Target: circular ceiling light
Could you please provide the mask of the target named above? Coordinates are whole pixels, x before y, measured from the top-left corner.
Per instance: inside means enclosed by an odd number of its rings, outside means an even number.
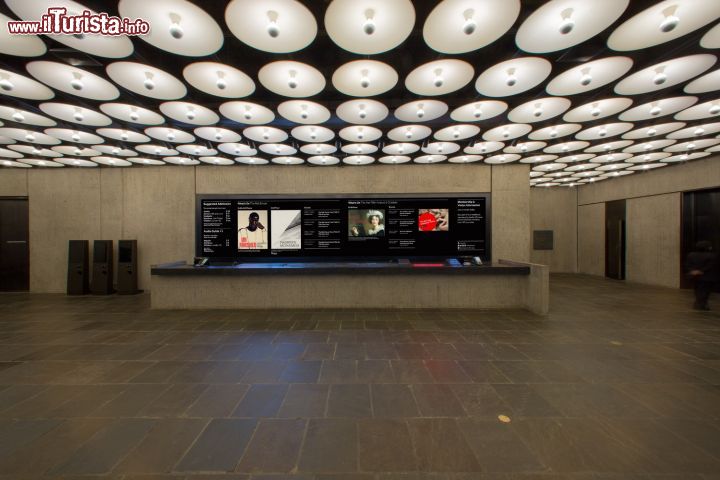
[[[15,151],[2,148],[0,148],[0,157],[11,158],[21,158],[23,157],[22,153],[19,153]],[[24,146],[32,150],[33,150],[33,147],[30,147]]]
[[[16,73],[6,70],[0,69],[0,94],[15,97],[33,100],[46,100],[54,97],[54,92],[46,86],[37,81]]]
[[[665,163],[645,163],[647,164],[638,165],[634,165],[627,168],[629,170],[644,171],[662,167],[667,166],[667,164]]]
[[[241,98],[251,95],[255,90],[255,84],[251,77],[250,77],[238,69],[231,66],[216,62],[197,62],[186,66],[183,70],[183,75],[186,81],[200,91],[216,96],[226,98]]]
[[[444,115],[448,110],[448,106],[444,102],[433,100],[423,99],[407,103],[397,108],[394,113],[395,117],[401,121],[410,122],[424,122],[436,119]]]
[[[95,145],[104,143],[104,139],[97,135],[90,133],[76,130],[57,128],[50,128],[45,130],[46,135],[52,137],[56,140],[51,144],[57,144],[61,141],[75,143]],[[36,137],[36,142],[30,142],[33,143],[40,143]],[[43,141],[42,143],[51,143],[49,142]]]
[[[253,148],[249,145],[235,142],[231,142],[229,143],[225,143],[218,145],[218,149],[223,152],[236,157],[246,157],[253,156],[257,155],[257,150]]]
[[[596,140],[613,137],[622,134],[630,130],[635,126],[631,123],[612,123],[608,124],[600,125],[586,129],[578,133],[575,138],[582,140]]]
[[[59,157],[63,155],[60,152],[53,150],[45,148],[38,148],[34,146],[22,145],[9,145],[9,149],[28,155],[50,157]],[[8,150],[0,148],[0,152],[9,152]],[[17,153],[15,157],[18,158],[23,156]],[[13,156],[11,155],[4,155],[0,153],[0,156]]]
[[[499,154],[501,155],[496,155],[485,158],[484,162],[488,164],[502,164],[514,162],[520,159],[522,155],[514,154]]]
[[[52,146],[52,150],[62,155],[73,156],[77,157],[84,156],[90,157],[95,156],[99,156],[100,152],[91,148],[75,146],[61,145],[63,146]]]
[[[475,136],[480,132],[480,128],[474,125],[457,124],[436,131],[434,136],[437,140],[446,141],[455,141],[464,140]]]
[[[213,156],[203,156],[198,159],[202,162],[213,165],[222,166],[234,165],[235,163],[234,161],[223,157]]]
[[[173,156],[163,158],[165,162],[177,165],[186,166],[193,166],[201,164],[199,161],[188,157]]]
[[[426,19],[423,29],[423,36],[428,46],[441,53],[452,54],[464,53],[476,50],[490,44],[502,36],[512,27],[520,12],[520,0],[444,0],[435,6]]]
[[[542,165],[538,165],[531,168],[534,171],[548,172],[561,170],[565,169],[568,165],[560,162],[553,163],[547,163]]]
[[[595,154],[585,153],[577,153],[558,158],[558,161],[565,163],[570,163],[581,162],[595,158],[596,156]]]
[[[429,127],[422,125],[406,125],[394,128],[387,132],[387,136],[389,139],[397,142],[413,142],[422,140],[431,135],[432,131]]]
[[[250,127],[244,129],[243,133],[246,138],[261,143],[279,143],[287,140],[288,136],[286,132],[278,128],[266,126],[256,126]]]
[[[673,152],[671,153],[684,152],[697,151],[705,149],[720,144],[720,139],[699,139],[675,144],[664,148],[664,152]]]
[[[508,113],[509,120],[518,123],[532,123],[544,121],[557,116],[567,111],[571,104],[570,100],[559,97],[547,97],[529,101],[516,107]]]
[[[145,108],[132,105],[117,103],[106,103],[100,105],[100,110],[107,115],[126,122],[145,125],[158,125],[164,123],[165,119],[157,113],[151,110]]]
[[[458,163],[462,164],[467,163],[472,163],[481,161],[484,157],[480,155],[467,155],[463,154],[449,158],[448,161],[450,163]]]
[[[321,142],[327,142],[333,139],[335,135],[332,130],[321,126],[310,126],[304,125],[296,127],[291,130],[291,134],[294,138],[303,142],[312,143]]]
[[[382,150],[384,154],[385,153],[389,155],[408,155],[416,152],[420,150],[420,146],[416,144],[412,143],[400,142],[401,143],[396,143],[385,145]]]
[[[633,101],[627,98],[610,98],[596,101],[579,106],[569,111],[563,116],[563,120],[567,122],[585,122],[592,121],[614,115],[625,110],[631,106]]]
[[[279,104],[277,108],[280,115],[292,122],[303,124],[318,124],[323,123],[329,120],[331,115],[329,110],[321,104],[304,100],[290,100]]]
[[[218,51],[222,46],[224,40],[222,30],[213,17],[196,5],[186,0],[154,0],[150,3],[146,0],[119,0],[118,9],[121,16],[132,18],[141,18],[151,24],[151,28],[148,34],[140,35],[139,38],[158,48],[174,54],[195,57],[210,55]]]
[[[720,48],[720,23],[709,30],[702,38],[700,42],[700,46],[707,49],[713,49]]]
[[[161,160],[146,158],[135,157],[133,158],[128,158],[128,162],[129,161],[135,164],[150,166],[162,166],[167,164]]]
[[[502,142],[512,140],[523,136],[529,133],[532,129],[531,125],[523,124],[509,124],[507,125],[502,125],[489,130],[484,133],[482,137],[484,140]]]
[[[258,79],[263,86],[274,93],[287,97],[300,98],[310,97],[319,93],[325,88],[326,81],[322,74],[312,66],[300,62],[283,60],[269,63],[261,68],[258,73]]]
[[[482,154],[482,155],[500,150],[504,147],[504,143],[500,142],[490,141],[486,141],[484,142],[477,142],[471,145],[464,148],[463,152],[467,154]]]
[[[628,147],[623,150],[626,154],[633,154],[633,155],[646,153],[667,147],[676,143],[676,140],[661,139],[639,143]]]
[[[623,23],[613,31],[608,40],[608,45],[611,49],[619,51],[627,51],[644,49],[673,40],[696,30],[712,22],[720,16],[720,2],[701,0],[666,0],[655,4],[639,13]]]
[[[516,44],[524,51],[535,53],[546,53],[567,49],[593,37],[601,32],[616,21],[622,14],[629,4],[629,0],[605,0],[601,2],[588,2],[584,0],[552,0],[537,9],[525,20],[517,31]]]
[[[160,111],[168,117],[180,122],[195,125],[211,125],[216,124],[219,120],[219,116],[211,110],[201,105],[186,102],[176,101],[162,103],[159,107]]]
[[[58,158],[56,161],[65,165],[75,167],[88,167],[90,168],[99,166],[98,164],[92,161],[83,159],[69,158]]]
[[[556,155],[550,155],[544,154],[546,155],[536,155],[524,158],[520,160],[520,163],[534,164],[552,161],[557,159],[559,157]],[[505,152],[508,153],[513,153],[511,152]]]
[[[390,155],[384,156],[379,158],[378,160],[380,163],[392,165],[407,163],[411,161],[411,157],[407,156],[399,155]]]
[[[377,146],[373,144],[365,143],[355,143],[353,144],[348,144],[341,147],[342,152],[354,155],[366,155],[374,153],[378,150]]]
[[[25,124],[48,127],[55,126],[56,122],[53,120],[44,116],[28,111],[6,106],[0,106],[0,118],[4,120]]]
[[[62,167],[66,166],[61,163],[54,161],[42,159],[21,159],[17,162],[23,163],[37,167]]]
[[[345,102],[338,106],[336,110],[336,115],[342,120],[348,123],[366,125],[379,122],[386,118],[389,112],[388,108],[380,102],[368,99],[359,99]]]
[[[146,154],[149,154],[159,156],[173,156],[178,155],[178,150],[168,148],[163,145],[149,145],[138,145],[134,147],[136,150]]]
[[[671,154],[667,152],[649,152],[634,156],[626,160],[627,162],[632,163],[639,163],[654,162],[671,156]]]
[[[579,164],[570,166],[564,169],[564,171],[569,172],[575,172],[579,171],[590,170],[599,166],[601,165],[598,163],[582,163],[584,164]]]
[[[713,100],[692,106],[675,115],[674,119],[686,121],[702,119],[714,117],[720,115],[720,99],[718,100]],[[689,97],[693,99],[697,97]]]
[[[125,142],[138,143],[149,142],[151,138],[138,132],[123,129],[111,128],[101,128],[96,130],[96,133],[108,138]]]
[[[216,149],[206,147],[205,145],[192,144],[178,145],[176,149],[181,153],[194,156],[213,156],[218,153]]]
[[[317,35],[317,23],[312,13],[300,2],[293,0],[264,0],[260,2],[252,0],[232,0],[225,10],[225,20],[231,32],[242,42],[256,49],[272,53],[288,53],[300,50],[311,44]]]
[[[312,143],[304,145],[300,148],[300,151],[309,155],[329,155],[336,152],[338,150],[334,145],[321,143]]]
[[[78,34],[76,35],[47,35],[48,37],[76,50],[102,57],[111,58],[122,58],[131,55],[134,49],[131,40],[125,35]],[[37,22],[42,16],[47,14],[49,3],[45,0],[5,0],[8,6],[21,20]],[[67,16],[81,16],[85,10],[94,16],[98,16],[96,12],[83,5],[71,0],[54,0],[51,5],[55,8],[66,8]]]
[[[243,163],[249,165],[265,165],[269,163],[269,161],[263,158],[259,157],[240,157],[235,159],[235,161],[239,163]]]
[[[120,147],[111,145],[97,145],[92,148],[102,153],[117,156],[138,156],[137,152],[130,149],[124,149]]]
[[[672,122],[661,124],[649,126],[630,131],[622,136],[623,139],[640,139],[652,137],[659,137],[668,133],[679,129],[685,126],[686,124],[682,122]]]
[[[620,120],[627,121],[639,121],[666,116],[683,110],[691,106],[697,102],[697,97],[691,96],[685,96],[683,97],[672,97],[646,103],[632,108],[622,113],[619,117]]]
[[[283,165],[298,165],[304,163],[304,161],[302,158],[290,156],[282,156],[278,157],[272,158],[272,162],[276,164]]]
[[[621,149],[625,148],[633,144],[634,142],[630,140],[616,140],[618,141],[609,142],[601,144],[596,144],[586,149],[585,152],[592,153],[607,153],[615,151]]]
[[[514,95],[528,90],[540,84],[550,75],[552,67],[549,61],[538,57],[521,57],[499,63],[485,70],[476,80],[475,87],[479,93],[491,97],[504,97]]]
[[[37,35],[18,35],[10,34],[7,27],[0,29],[0,53],[5,54],[23,57],[37,57],[45,54],[47,49],[43,41]],[[10,21],[15,20],[0,13],[0,25],[6,25]]]
[[[589,146],[591,144],[586,141],[569,141],[551,145],[543,149],[544,153],[557,154],[562,154],[583,149]]]
[[[528,142],[522,142],[511,145],[502,150],[506,153],[510,153],[523,154],[535,151],[544,148],[547,144],[541,141],[532,141]]]
[[[117,84],[133,92],[148,97],[163,100],[173,100],[181,98],[185,96],[187,92],[185,85],[179,80],[166,72],[151,66],[133,62],[115,62],[110,64],[106,67],[106,71],[109,77]]]
[[[248,102],[236,101],[231,101],[220,105],[219,110],[221,114],[229,119],[243,124],[256,125],[263,125],[272,122],[275,118],[274,113],[268,108],[258,104]]]
[[[561,124],[547,127],[533,131],[529,136],[530,139],[535,140],[551,140],[564,137],[570,135],[579,131],[583,127],[579,124]]]
[[[214,142],[237,142],[241,140],[241,136],[236,132],[224,128],[214,127],[199,127],[194,129],[194,133],[199,137]]]
[[[697,54],[674,59],[645,68],[625,78],[615,86],[614,91],[622,95],[634,95],[652,92],[673,86],[686,81],[701,74],[713,66],[717,60],[714,55],[706,54]]]
[[[451,112],[450,116],[452,120],[459,122],[474,122],[489,119],[501,114],[507,110],[508,106],[505,102],[493,100],[484,100],[470,103],[457,108]]]
[[[342,139],[353,142],[370,142],[378,140],[382,137],[382,131],[376,128],[368,126],[350,126],[342,129],[337,133]]]
[[[151,137],[161,141],[180,144],[193,142],[195,140],[194,136],[187,132],[178,129],[163,127],[149,127],[144,130],[145,133]]]
[[[613,163],[611,164],[607,164],[599,166],[601,167],[596,168],[596,171],[612,171],[621,170],[631,166],[633,165],[629,163]]]
[[[628,57],[617,56],[605,58],[584,63],[576,67],[570,69],[557,76],[550,81],[546,88],[547,93],[554,95],[573,95],[587,92],[599,88],[616,80],[624,75],[632,68],[633,60]]]
[[[312,156],[307,159],[310,164],[316,165],[325,166],[336,165],[341,161],[337,157],[325,155],[315,155],[317,156]]]
[[[716,70],[696,79],[686,85],[684,89],[684,93],[694,94],[711,92],[712,91],[720,90],[720,70]]]
[[[337,90],[344,94],[357,97],[364,97],[375,96],[386,92],[390,90],[397,84],[398,78],[397,72],[390,66],[382,62],[371,60],[356,60],[345,64],[338,68],[334,73],[332,77],[332,83]]]
[[[68,122],[91,126],[104,126],[112,124],[112,120],[104,114],[85,108],[69,104],[53,103],[43,103],[39,105],[40,110],[47,114]]]
[[[710,123],[701,125],[697,125],[679,130],[667,135],[667,138],[676,139],[682,139],[698,137],[709,135],[713,135],[720,132],[720,123]]]
[[[425,155],[419,156],[413,159],[414,163],[425,164],[430,164],[439,163],[443,161],[447,160],[447,156],[443,155],[435,154]]]
[[[691,153],[686,153],[675,155],[662,159],[661,162],[666,163],[683,162],[688,161],[695,160],[709,156],[712,153],[708,152],[695,152]]]
[[[596,156],[593,160],[594,163],[599,164],[618,162],[624,161],[630,159],[633,155],[632,153],[622,152],[613,152],[615,153],[610,153]]]
[[[458,144],[451,142],[431,142],[422,147],[422,150],[424,153],[436,155],[447,155],[452,154],[460,150],[460,146]]]
[[[411,34],[415,21],[415,11],[411,0],[333,0],[327,8],[324,19],[325,29],[332,41],[342,48],[353,53],[368,55],[383,53],[400,45]]]
[[[405,80],[405,85],[408,90],[418,95],[425,96],[434,96],[447,94],[461,89],[471,81],[474,75],[473,67],[468,63],[464,61],[452,59],[443,59],[429,62],[418,67],[408,74]]]

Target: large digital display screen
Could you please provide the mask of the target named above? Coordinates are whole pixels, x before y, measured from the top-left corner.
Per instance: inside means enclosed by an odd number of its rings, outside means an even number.
[[[377,196],[311,197],[215,195],[199,195],[197,199],[197,223],[196,256],[228,260],[297,257],[355,258],[370,257],[396,258],[478,256],[485,260],[489,260],[490,194],[433,195],[396,196],[392,195]]]

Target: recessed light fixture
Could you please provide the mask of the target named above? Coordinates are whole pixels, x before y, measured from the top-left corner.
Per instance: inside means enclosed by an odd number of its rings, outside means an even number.
[[[152,91],[155,87],[155,83],[153,79],[154,75],[152,72],[145,72],[145,79],[143,83],[144,87],[148,90]]]
[[[462,28],[463,33],[467,35],[472,35],[475,31],[477,27],[477,24],[473,17],[475,13],[474,9],[468,8],[463,12],[464,22]]]
[[[672,31],[680,24],[680,20],[675,14],[677,9],[677,5],[672,5],[661,11],[664,16],[662,21],[659,26],[660,32],[667,33]]]
[[[273,38],[277,38],[280,34],[280,29],[278,23],[279,15],[277,11],[271,10],[267,10],[268,23],[266,29],[269,36]]]
[[[368,35],[372,35],[376,29],[376,25],[374,21],[375,11],[370,8],[365,10],[364,14],[365,18],[363,25],[363,31]]]
[[[561,13],[562,20],[559,25],[558,30],[562,35],[566,35],[572,32],[575,26],[575,22],[572,18],[573,8],[565,8]]]

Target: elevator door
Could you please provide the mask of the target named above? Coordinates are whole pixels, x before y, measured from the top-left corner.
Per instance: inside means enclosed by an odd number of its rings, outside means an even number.
[[[606,264],[605,273],[606,277],[621,280],[625,280],[625,251],[626,247],[625,216],[625,200],[617,200],[619,201],[606,202]]]
[[[0,198],[0,291],[29,291],[29,246],[28,215],[28,198]]]

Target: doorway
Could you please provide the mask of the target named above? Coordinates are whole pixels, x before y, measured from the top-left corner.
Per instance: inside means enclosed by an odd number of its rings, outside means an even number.
[[[12,198],[0,198],[0,291],[29,291],[29,220],[28,199],[24,197],[16,197]]]
[[[624,199],[605,203],[606,232],[606,257],[605,273],[606,277],[619,280],[625,280],[626,246],[626,202]]]
[[[681,288],[693,288],[688,276],[683,274],[685,267],[684,263],[689,253],[693,251],[698,241],[708,241],[712,244],[714,252],[720,252],[720,189],[683,192],[682,215],[682,239],[681,262]],[[716,291],[720,291],[720,284],[716,286]]]

